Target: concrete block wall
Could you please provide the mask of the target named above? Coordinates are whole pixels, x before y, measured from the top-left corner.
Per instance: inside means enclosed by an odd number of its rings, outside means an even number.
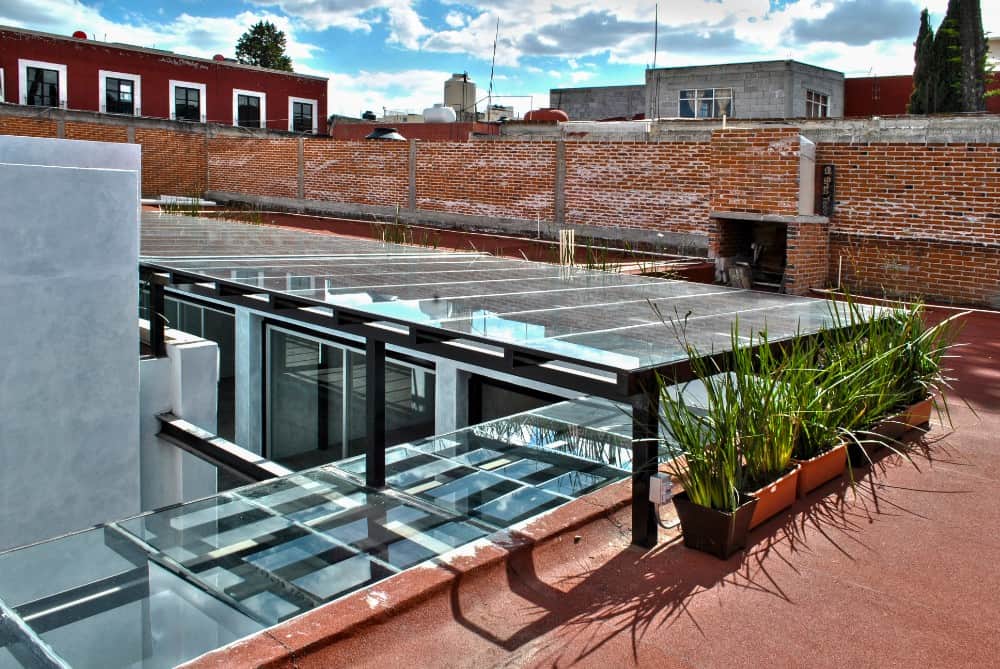
[[[732,118],[793,118],[805,116],[805,92],[807,88],[830,95],[830,117],[843,116],[843,74],[790,60],[778,61],[652,69],[646,71],[647,118],[679,117],[679,100],[681,90],[728,88],[733,90]]]
[[[551,89],[549,96],[550,105],[566,112],[570,120],[576,121],[585,120],[600,120],[613,118],[634,119],[637,115],[641,118],[646,112],[646,85],[627,85],[625,86],[612,86]]]

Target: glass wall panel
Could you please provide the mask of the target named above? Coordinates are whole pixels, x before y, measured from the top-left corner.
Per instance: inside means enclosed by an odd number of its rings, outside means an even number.
[[[364,453],[367,433],[366,416],[366,370],[364,353],[339,343],[324,342],[269,325],[267,354],[268,384],[267,411],[268,438],[267,457],[288,467],[296,470]],[[434,397],[435,377],[432,370],[397,360],[388,360],[386,366],[387,443],[391,445],[433,434],[434,425]]]

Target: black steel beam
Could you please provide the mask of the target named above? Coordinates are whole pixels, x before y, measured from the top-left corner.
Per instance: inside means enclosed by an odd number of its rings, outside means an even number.
[[[165,330],[165,310],[164,287],[168,281],[168,277],[161,273],[149,272],[146,275],[150,290],[150,308],[149,312],[150,342],[150,347],[154,356],[158,358],[166,357]]]
[[[294,473],[289,469],[270,461],[184,421],[171,413],[164,413],[157,416],[160,423],[159,436],[169,441],[180,448],[249,483],[267,480]]]
[[[386,432],[385,343],[370,338],[366,342],[366,383],[365,387],[367,432],[366,445],[366,484],[373,488],[385,488],[386,458]]]
[[[653,382],[632,398],[632,544],[648,548],[656,545],[658,538],[658,528],[655,504],[650,503],[650,478],[657,470],[659,449],[659,385]]]

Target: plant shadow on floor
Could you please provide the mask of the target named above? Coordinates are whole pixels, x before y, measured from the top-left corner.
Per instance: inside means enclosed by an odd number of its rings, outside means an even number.
[[[901,506],[883,494],[887,487],[885,476],[889,469],[899,466],[927,467],[956,461],[939,436],[910,434],[905,446],[876,451],[871,464],[853,470],[853,481],[842,477],[814,491],[785,512],[752,531],[747,551],[724,561],[683,547],[678,530],[661,531],[661,544],[646,552],[627,547],[595,568],[579,552],[571,553],[553,570],[558,574],[540,576],[540,565],[553,565],[542,553],[552,550],[561,555],[565,548],[542,547],[515,552],[508,561],[502,584],[491,580],[491,587],[504,587],[525,603],[519,611],[521,621],[512,621],[509,615],[491,616],[475,610],[476,575],[458,577],[451,590],[451,613],[459,624],[513,655],[558,629],[557,637],[546,639],[547,664],[552,666],[585,661],[610,643],[629,639],[633,662],[639,662],[640,645],[646,633],[668,629],[684,619],[704,638],[719,631],[704,629],[691,608],[696,599],[718,588],[748,589],[795,605],[785,586],[790,573],[803,578],[804,556],[832,546],[849,561],[878,551],[865,543],[862,530],[880,518],[909,514],[923,518],[920,510]],[[952,490],[928,492],[959,495],[969,491]],[[628,527],[619,527],[623,537],[627,541]]]

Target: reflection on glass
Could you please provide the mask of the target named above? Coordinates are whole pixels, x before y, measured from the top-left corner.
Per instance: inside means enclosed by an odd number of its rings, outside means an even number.
[[[268,457],[292,469],[303,469],[364,452],[366,432],[366,371],[364,354],[346,346],[319,341],[274,327],[268,327]],[[386,360],[386,399],[387,443],[392,444],[429,435],[433,432],[435,376],[431,370],[398,361]]]

